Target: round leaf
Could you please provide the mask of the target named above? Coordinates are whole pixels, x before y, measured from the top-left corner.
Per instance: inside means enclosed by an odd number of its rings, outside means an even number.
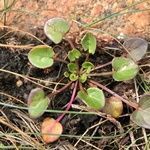
[[[91,62],[85,61],[82,65],[82,69],[83,67],[86,71],[86,73],[90,73],[91,69],[95,68],[94,67],[94,66]]]
[[[142,127],[150,129],[150,94],[146,95],[145,95],[140,99],[139,104],[139,108],[132,113],[131,118],[133,122]]]
[[[70,51],[69,50],[68,57],[71,62],[74,61],[80,57],[81,55],[80,51],[76,49],[74,49]]]
[[[61,123],[52,118],[48,118],[44,119],[44,120],[42,124],[41,131],[42,137],[45,143],[50,143],[55,142],[59,138],[63,131],[63,127],[62,127]]]
[[[137,74],[139,70],[138,65],[132,60],[128,58],[121,57],[117,57],[113,59],[112,64],[114,70],[113,71],[113,78],[117,81],[123,81],[133,79]]]
[[[94,54],[96,49],[96,39],[94,35],[90,33],[86,33],[84,37],[83,37],[81,41],[82,47],[83,47],[86,52],[87,50],[90,54]]]
[[[130,38],[126,40],[123,45],[124,45],[124,47],[128,50],[130,54],[128,54],[128,57],[131,57],[136,61],[140,60],[146,53],[148,48],[148,42],[146,40],[139,38]]]
[[[99,110],[103,108],[105,104],[105,99],[103,91],[95,87],[90,87],[92,88],[88,88],[86,92],[84,91],[79,91],[78,93],[78,97],[82,100],[83,100],[84,103],[88,106],[96,110]]]
[[[78,67],[77,64],[73,63],[70,63],[67,65],[70,72],[73,73],[77,72]]]
[[[64,72],[64,75],[66,78],[69,77],[70,73],[69,75],[69,72],[65,71],[67,72]]]
[[[89,67],[90,69],[94,68],[94,65],[90,62],[86,62],[88,61],[84,62],[82,65],[82,68],[88,69]]]
[[[63,37],[69,30],[69,26],[68,22],[61,18],[56,17],[56,18],[49,19],[45,24],[44,29],[44,31],[48,38],[50,39],[56,44],[60,43],[62,41]]]
[[[71,75],[70,73],[69,79],[72,81],[76,81],[78,79],[78,75],[74,73],[72,73]]]
[[[49,104],[49,98],[45,96],[45,94],[43,90],[39,88],[38,88],[31,90],[31,91],[28,98],[28,108],[29,108],[28,110],[30,117],[35,118],[37,118],[41,116],[47,108]]]
[[[49,67],[53,65],[53,59],[54,53],[52,48],[48,46],[44,45],[40,45],[38,46],[34,46],[36,47],[32,48],[28,54],[28,58],[31,64],[35,66],[35,67],[42,68],[42,69],[45,68]]]

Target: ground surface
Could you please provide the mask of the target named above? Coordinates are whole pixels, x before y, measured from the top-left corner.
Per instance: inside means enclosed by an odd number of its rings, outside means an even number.
[[[128,36],[138,36],[146,38],[150,37],[149,33],[150,31],[150,10],[146,10],[150,8],[150,4],[149,0],[143,0],[143,2],[139,0],[122,0],[118,1],[114,0],[101,0],[103,1],[95,0],[79,0],[81,1],[75,0],[58,0],[60,1],[52,0],[30,0],[32,1],[24,0],[16,0],[15,5],[11,8],[12,10],[7,15],[7,25],[12,25],[26,31],[30,31],[37,27],[42,27],[47,20],[51,18],[56,16],[65,18],[70,21],[75,20],[84,23],[90,23],[90,22],[104,17],[117,12],[121,11],[127,7],[135,4],[136,2],[140,4],[124,11],[120,13],[122,13],[131,11],[134,12],[138,10],[144,10],[146,11],[135,13],[126,13],[117,17],[113,17],[101,22],[97,27],[102,30],[108,32],[106,33],[112,34],[118,36],[121,32]],[[78,26],[76,24],[72,26],[71,32],[75,32],[79,30]],[[3,0],[1,0],[0,6],[3,8]],[[13,0],[9,0],[10,4]]]
[[[66,115],[62,122],[64,129],[63,135],[64,134],[68,136],[61,137],[56,143],[46,145],[42,140],[40,135],[35,133],[39,133],[41,124],[44,118],[48,116],[56,118],[59,114],[46,113],[40,118],[36,120],[29,118],[28,112],[20,107],[26,107],[27,99],[30,90],[36,87],[42,87],[48,94],[52,89],[62,87],[54,83],[61,81],[65,67],[62,63],[55,63],[53,67],[45,70],[35,68],[31,66],[27,58],[27,54],[30,49],[28,48],[14,48],[15,45],[38,45],[42,43],[30,36],[21,32],[16,32],[10,29],[4,30],[1,29],[0,36],[0,43],[13,46],[9,48],[5,47],[0,47],[0,69],[1,67],[0,76],[0,143],[13,149],[51,149],[65,150],[82,149],[90,150],[97,149],[107,150],[112,149],[112,150],[141,149],[149,150],[150,144],[145,140],[150,138],[149,131],[136,126],[133,122],[130,122],[129,115],[133,110],[125,105],[123,115],[117,120],[100,117],[96,115],[79,115],[73,114]],[[6,25],[10,27],[11,26],[32,33],[47,44],[55,47],[54,49],[56,53],[62,50],[61,58],[64,59],[71,47],[67,40],[56,46],[49,40],[46,37],[43,32],[43,25],[46,20],[52,17],[57,16],[65,18],[71,22],[73,19],[83,23],[88,23],[102,16],[117,12],[138,1],[136,0],[121,1],[109,0],[104,1],[92,0],[79,0],[81,1],[62,0],[58,1],[54,0],[35,0],[31,1],[23,0],[18,0],[6,15]],[[108,33],[117,36],[121,33],[123,33],[128,36],[137,36],[145,38],[149,41],[150,37],[150,11],[145,11],[145,12],[130,14],[112,18],[101,22],[102,23],[96,27],[107,32],[103,36],[99,35],[96,56],[90,57],[90,61],[94,63],[95,65],[104,64],[112,60],[113,56],[120,56],[124,51],[120,45],[113,39],[108,36]],[[135,101],[136,99],[135,85],[133,81],[124,83],[122,82],[116,82],[109,77],[92,78],[106,86],[121,96],[124,96]],[[51,103],[49,109],[63,110],[65,105],[68,101],[71,94],[71,87],[69,89],[53,98]],[[76,23],[73,23],[70,36],[78,39],[80,28]],[[138,5],[133,9],[148,9],[150,5],[148,1]],[[108,66],[99,70],[99,72],[104,72],[111,71],[111,66]],[[84,138],[79,141],[78,140],[88,128],[89,131],[84,135],[89,138]],[[149,57],[146,57],[141,63],[144,64],[149,62]],[[144,94],[143,89],[139,86],[139,95]],[[83,105],[78,99],[75,103],[78,106]],[[80,47],[75,41],[75,39],[71,38],[73,43],[78,47]],[[16,109],[11,106],[6,106],[5,104],[18,106]],[[106,91],[105,93],[106,98],[110,96]],[[3,9],[3,2],[1,1],[1,9]],[[72,108],[71,110],[79,111],[81,110]],[[147,66],[144,71],[148,72]],[[122,51],[115,51],[116,48]],[[1,25],[3,25],[3,20],[1,20]],[[66,84],[66,79],[62,83]],[[98,137],[98,139],[94,139],[94,137]],[[47,82],[40,81],[41,79]],[[97,127],[92,126],[97,124]],[[35,79],[28,77],[34,77]],[[146,142],[148,146],[146,148]]]

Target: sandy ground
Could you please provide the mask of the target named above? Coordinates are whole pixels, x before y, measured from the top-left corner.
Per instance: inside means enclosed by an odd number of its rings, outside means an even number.
[[[69,21],[76,20],[83,23],[89,23],[94,20],[102,18],[105,16],[122,10],[128,6],[141,1],[137,0],[16,0],[15,4],[10,9],[7,14],[7,25],[16,27],[23,30],[31,32],[33,28],[42,27],[47,20],[51,18],[56,16],[65,18]],[[150,10],[142,12],[134,13],[128,13],[117,17],[113,17],[105,20],[100,23],[97,28],[106,32],[117,36],[123,33],[128,36],[136,36],[143,37],[147,39],[150,39]],[[144,2],[123,12],[128,12],[132,10],[141,10],[150,9],[150,0],[144,1]],[[78,32],[79,28],[77,24],[73,22],[71,30],[71,33]],[[1,10],[4,8],[3,0],[0,0],[0,6]],[[1,12],[1,22],[3,22],[3,15]],[[8,0],[10,5],[14,0]]]

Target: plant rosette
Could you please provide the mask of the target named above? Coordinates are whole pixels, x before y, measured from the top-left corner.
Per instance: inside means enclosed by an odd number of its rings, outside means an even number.
[[[112,117],[117,118],[122,114],[123,108],[122,101],[132,107],[136,109],[131,116],[131,119],[138,125],[146,128],[150,128],[150,103],[149,94],[141,98],[139,104],[133,103],[132,104],[106,87],[100,84],[93,80],[89,81],[98,87],[90,87],[85,90],[82,83],[86,82],[90,76],[90,73],[94,67],[94,65],[88,59],[90,55],[94,55],[96,51],[96,43],[97,45],[96,37],[92,33],[88,32],[82,37],[81,41],[82,49],[80,50],[74,48],[68,52],[68,57],[67,55],[69,61],[67,65],[67,70],[63,75],[70,80],[70,83],[74,83],[74,87],[71,98],[67,106],[66,111],[70,109],[73,102],[76,96],[86,104],[90,108],[94,110],[101,111],[111,115]],[[112,61],[112,76],[115,81],[123,81],[130,80],[136,77],[139,71],[139,68],[136,62],[131,59],[133,58],[137,61],[143,58],[147,51],[148,43],[144,40],[138,38],[134,39],[129,39],[124,42],[124,47],[131,50],[129,55],[126,56],[129,58],[123,57],[115,57]],[[30,63],[34,66],[38,68],[43,69],[50,67],[54,64],[54,60],[61,60],[56,58],[55,59],[53,48],[47,45],[39,45],[32,48],[28,54],[28,58]],[[30,91],[28,99],[28,111],[31,118],[37,118],[41,116],[45,111],[48,107],[50,101],[48,97],[41,88],[37,88]],[[47,37],[56,44],[60,43],[65,35],[69,30],[70,27],[67,21],[62,18],[57,17],[51,19],[46,22],[44,27],[44,31]],[[63,129],[60,120],[64,117],[65,113],[64,112],[61,116],[56,119],[50,118],[45,119],[42,124],[41,131],[43,139],[46,143],[51,143],[57,140],[62,133]],[[106,102],[103,91],[100,88],[115,96],[110,97]],[[63,91],[72,84],[67,84],[55,93],[57,94]],[[82,52],[87,56],[84,61],[80,61],[82,57]],[[78,83],[79,83],[82,90],[77,91]],[[57,134],[57,136],[51,135],[53,134]],[[47,133],[47,135],[43,134]]]

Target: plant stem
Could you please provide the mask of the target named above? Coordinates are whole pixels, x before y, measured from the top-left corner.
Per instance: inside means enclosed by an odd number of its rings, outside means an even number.
[[[56,91],[52,93],[48,94],[48,97],[51,97],[57,94],[62,92],[63,91],[71,85],[73,81],[68,82],[65,86],[64,86]]]
[[[75,49],[75,47],[72,41],[70,41],[72,40],[68,38],[64,39],[69,43],[72,49]]]
[[[97,73],[89,74],[88,76],[92,77],[93,76],[108,76],[112,75],[112,72],[103,72],[101,73]]]
[[[72,95],[68,104],[67,103],[67,107],[65,111],[55,120],[53,124],[51,124],[51,128],[50,126],[49,131],[50,132],[56,124],[57,123],[61,121],[70,108],[75,98],[76,93],[77,89],[78,81],[76,81],[74,87],[72,94]],[[72,83],[72,82],[71,81],[71,83]],[[68,84],[67,83],[67,85],[68,85]],[[53,94],[53,93],[52,92],[52,94]]]
[[[70,108],[75,98],[77,89],[78,81],[76,81],[74,87],[72,95],[70,100],[65,111],[68,111]],[[58,121],[58,122],[62,120],[62,119],[66,113],[65,112],[57,118],[56,121]]]
[[[100,65],[91,70],[92,71],[94,71],[107,66],[112,64],[112,61],[109,62],[101,65]]]
[[[63,63],[68,64],[68,61],[58,58],[52,58],[56,61],[61,62]]]
[[[6,25],[7,19],[7,15],[6,17],[7,11],[6,12],[7,9],[7,4],[6,0],[4,0],[4,25]]]
[[[136,109],[140,108],[138,107],[140,106],[136,103],[131,102],[123,98],[111,90],[109,89],[105,86],[104,86],[101,84],[92,80],[88,81],[91,82],[93,84],[94,84],[99,87],[108,92],[114,96],[120,99],[125,103],[130,106]]]
[[[18,76],[22,78],[23,78],[23,79],[35,84],[36,85],[41,86],[39,87],[45,88],[50,90],[54,90],[53,89],[43,85],[39,83],[32,80],[24,75],[13,72],[9,71],[10,70],[0,69],[0,72],[3,72],[8,73],[13,75]]]
[[[86,55],[85,61],[88,61],[89,60],[89,56],[90,56],[88,52]]]
[[[83,87],[81,82],[79,82],[79,89],[82,90],[83,90]]]

